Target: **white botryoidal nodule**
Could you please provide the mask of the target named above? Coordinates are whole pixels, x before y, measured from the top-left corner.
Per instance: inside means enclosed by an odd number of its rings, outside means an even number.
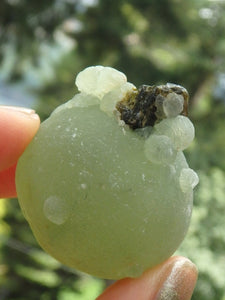
[[[174,118],[168,118],[163,120],[159,123],[155,125],[155,131],[160,135],[164,135],[168,136],[171,140],[174,146],[177,150],[183,150],[187,148],[193,140],[194,138],[195,132],[194,127],[191,121],[187,117],[180,115]]]
[[[199,178],[195,171],[190,168],[183,168],[181,171],[179,179],[180,186],[182,191],[185,193],[189,191],[193,190],[198,183],[199,182]]]
[[[171,93],[170,93],[166,96],[164,101],[163,102],[163,108],[165,115],[169,118],[175,117],[180,114],[183,110],[184,101],[184,97],[181,95],[177,94],[173,92]]]
[[[57,196],[49,196],[45,201],[43,207],[43,211],[48,220],[57,225],[61,225],[66,222],[66,221],[68,218],[70,213],[70,209],[66,202],[67,201],[65,201]]]
[[[175,150],[170,138],[164,135],[151,134],[147,139],[144,144],[145,154],[148,160],[149,159],[151,162],[156,163],[165,164],[169,164],[173,163],[176,157],[177,153],[177,151]]]
[[[77,75],[75,82],[76,86],[77,84],[78,90],[82,93],[91,94],[101,99],[107,93],[115,88],[120,86],[126,83],[127,81],[126,75],[119,71],[115,69],[110,67],[96,66],[92,66],[85,69]]]

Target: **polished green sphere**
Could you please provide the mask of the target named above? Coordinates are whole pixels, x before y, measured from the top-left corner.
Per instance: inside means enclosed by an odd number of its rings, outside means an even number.
[[[16,175],[16,180],[19,202],[25,217],[29,223],[34,234],[43,249],[65,265],[101,278],[114,279],[139,276],[147,269],[163,261],[173,254],[183,239],[188,229],[191,215],[193,195],[193,188],[197,182],[196,175],[188,166],[182,151],[173,146],[173,142],[168,135],[164,136],[160,126],[160,135],[154,128],[151,135],[147,138],[125,126],[115,117],[100,109],[100,105],[96,96],[81,92],[73,101],[69,102],[58,109],[42,124],[36,136],[25,151],[18,163]]]

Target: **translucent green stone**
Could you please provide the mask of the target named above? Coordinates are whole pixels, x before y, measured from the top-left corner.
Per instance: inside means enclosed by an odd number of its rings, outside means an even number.
[[[174,149],[172,145],[173,141],[163,133],[160,126],[160,135],[153,129],[154,136],[164,136],[160,146],[160,138],[149,139],[121,124],[116,117],[101,110],[96,97],[83,92],[82,97],[76,97],[53,113],[41,126],[36,136],[25,151],[18,163],[16,180],[19,202],[26,218],[36,238],[45,251],[66,265],[98,277],[113,279],[139,276],[145,270],[161,262],[171,256],[182,241],[187,231],[191,215],[193,195],[193,188],[197,183],[197,175],[189,169],[183,153]],[[85,105],[76,105],[83,97]],[[107,96],[103,96],[101,91],[101,96],[106,102]],[[112,101],[110,92],[108,101]],[[171,152],[165,149],[169,145]],[[161,152],[157,154],[158,145]],[[94,102],[90,105],[92,97]],[[169,154],[168,158],[162,157]]]

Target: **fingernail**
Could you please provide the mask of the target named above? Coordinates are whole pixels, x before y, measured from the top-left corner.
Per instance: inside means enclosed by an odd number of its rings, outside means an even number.
[[[183,260],[179,260],[175,262],[173,266],[169,275],[166,280],[163,284],[156,298],[156,300],[190,300],[194,289],[197,277],[197,270],[195,266],[192,262],[187,259],[184,258]]]
[[[39,117],[35,112],[35,110],[28,108],[16,106],[12,106],[0,105],[0,109],[3,110],[9,110],[7,111],[22,113],[30,117],[30,118],[39,119]]]

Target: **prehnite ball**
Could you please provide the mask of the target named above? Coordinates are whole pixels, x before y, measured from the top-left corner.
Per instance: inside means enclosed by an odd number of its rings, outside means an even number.
[[[119,279],[125,277],[135,277],[141,275],[143,271],[163,261],[173,254],[182,241],[188,229],[192,211],[193,189],[199,180],[196,173],[190,169],[181,150],[187,147],[193,137],[193,125],[186,117],[174,116],[169,119],[169,127],[164,126],[153,127],[147,135],[140,134],[140,130],[132,130],[121,120],[115,108],[116,103],[136,91],[134,86],[126,81],[125,75],[115,69],[98,66],[87,68],[77,76],[77,82],[80,92],[73,99],[56,109],[48,119],[44,121],[35,137],[19,160],[16,173],[16,183],[19,202],[25,217],[29,223],[36,238],[45,251],[66,265],[98,277],[110,279]],[[188,142],[181,139],[179,130],[174,129],[183,123],[182,132],[189,138]],[[117,101],[111,95],[117,95]],[[100,102],[104,100],[104,105]]]

